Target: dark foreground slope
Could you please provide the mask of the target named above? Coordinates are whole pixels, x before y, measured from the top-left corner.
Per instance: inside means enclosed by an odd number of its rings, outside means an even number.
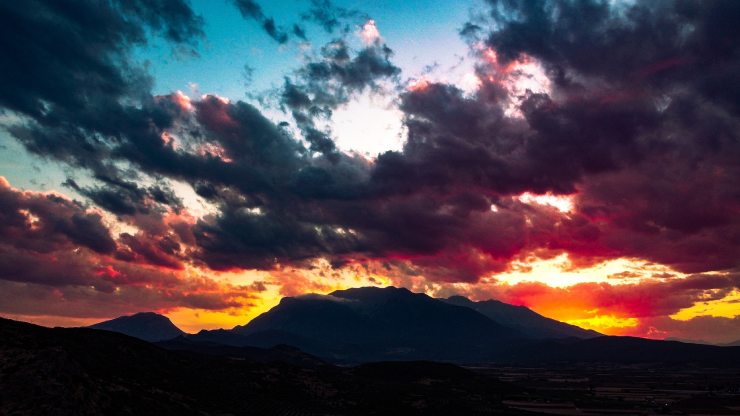
[[[303,352],[295,347],[287,345],[278,345],[268,348],[262,348],[250,346],[235,346],[206,342],[194,341],[182,336],[170,340],[157,342],[155,345],[173,351],[193,352],[201,355],[218,356],[264,363],[284,363],[309,368],[314,368],[329,365],[325,361],[309,354]]]
[[[516,394],[516,389],[493,378],[451,365],[425,362],[379,363],[350,368],[340,368],[327,365],[304,367],[278,362],[258,362],[242,357],[236,359],[167,350],[121,334],[87,329],[51,329],[0,318],[0,414],[5,415],[289,415],[381,415],[518,414],[516,410],[506,408],[502,402],[506,395]]]
[[[292,348],[281,347],[270,350],[212,345],[179,339],[158,344],[181,351],[170,350],[117,333],[84,329],[50,329],[0,318],[0,415],[395,415],[509,415],[546,410],[572,414],[735,414],[740,410],[739,370],[730,368],[738,360],[732,358],[733,349],[615,337],[606,337],[574,342],[548,341],[521,350],[522,354],[538,360],[539,364],[514,367],[510,364],[471,369],[435,362],[379,362],[350,367],[333,367]],[[691,353],[706,357],[715,352],[713,367],[666,361],[664,355],[688,357]],[[623,364],[604,364],[617,357],[632,360]],[[654,363],[638,365],[646,360]],[[670,365],[655,365],[662,361]]]

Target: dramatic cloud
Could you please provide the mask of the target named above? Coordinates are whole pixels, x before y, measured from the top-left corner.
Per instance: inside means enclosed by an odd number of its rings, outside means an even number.
[[[740,177],[740,28],[740,4],[734,2],[490,1],[482,16],[461,30],[475,62],[475,89],[467,91],[446,82],[408,82],[370,17],[314,0],[298,22],[281,27],[253,0],[233,0],[233,6],[285,48],[291,36],[306,40],[305,25],[319,25],[332,39],[302,56],[303,62],[260,102],[231,100],[211,94],[192,99],[180,92],[156,95],[146,67],[133,58],[136,49],[159,38],[177,53],[195,54],[203,33],[203,20],[183,1],[35,1],[0,4],[0,100],[4,128],[31,153],[69,168],[64,189],[84,199],[84,203],[50,193],[27,193],[0,182],[3,257],[2,278],[11,289],[63,286],[70,293],[93,286],[103,293],[126,287],[170,287],[162,307],[186,305],[208,309],[229,308],[244,302],[235,294],[254,290],[203,280],[213,291],[194,284],[188,275],[256,269],[278,273],[287,268],[309,269],[320,260],[339,270],[383,263],[393,279],[423,279],[427,285],[472,284],[511,269],[514,260],[567,254],[577,268],[623,257],[656,263],[693,277],[619,284],[591,283],[562,288],[535,283],[512,286],[492,294],[504,300],[542,306],[555,296],[579,307],[604,309],[617,316],[657,320],[711,296],[720,298],[738,287],[733,273],[740,267],[740,194],[735,178]],[[331,122],[334,111],[365,93],[389,95],[402,114],[406,141],[401,151],[387,151],[371,159],[340,151],[332,139]],[[280,290],[292,294],[311,284],[295,279]],[[195,198],[209,208],[200,216],[190,212]],[[219,301],[213,296],[218,289],[229,293]]]
[[[613,285],[605,283],[584,283],[564,288],[555,288],[539,283],[524,283],[511,286],[502,286],[496,297],[515,304],[538,305],[546,309],[549,302],[549,307],[555,307],[558,301],[571,307],[578,305],[581,310],[586,311],[596,309],[602,314],[624,317],[640,318],[672,315],[684,308],[692,306],[695,302],[722,299],[730,292],[740,287],[740,279],[736,276],[706,275],[694,275],[683,279],[669,279],[665,281],[651,281],[632,284]]]
[[[20,191],[11,187],[5,178],[0,177],[0,237],[5,241],[33,252],[42,253],[53,251],[61,247],[70,247],[74,245],[80,245],[98,253],[107,254],[115,251],[116,245],[99,213],[87,211],[78,203],[58,194],[40,194]]]
[[[4,178],[0,177],[0,200],[2,216],[0,231],[0,281],[4,312],[22,314],[58,314],[64,316],[76,316],[83,310],[96,310],[105,317],[107,313],[123,311],[132,312],[141,308],[160,309],[181,306],[205,309],[220,309],[242,307],[251,296],[253,289],[220,283],[207,278],[194,276],[187,277],[174,272],[182,267],[177,254],[179,247],[176,236],[161,236],[157,239],[121,233],[115,241],[100,214],[84,208],[80,203],[59,195],[19,191],[11,187]]]
[[[23,3],[7,3],[2,6],[2,52],[7,59],[3,59],[0,83],[0,103],[8,109],[32,116],[45,125],[80,121],[76,117],[71,120],[65,117],[73,114],[56,113],[76,107],[84,109],[100,104],[109,105],[111,101],[123,96],[135,96],[151,82],[145,73],[129,65],[127,55],[132,46],[147,43],[147,31],[153,32],[178,45],[188,46],[202,35],[202,22],[185,3],[179,0],[102,2],[84,1],[70,1],[52,2],[31,0]]]
[[[737,345],[740,328],[740,317],[729,318],[725,317],[699,316],[686,320],[678,320],[665,317],[643,320],[639,326],[627,334],[639,336],[650,336],[658,338],[669,338],[683,341],[702,342]]]

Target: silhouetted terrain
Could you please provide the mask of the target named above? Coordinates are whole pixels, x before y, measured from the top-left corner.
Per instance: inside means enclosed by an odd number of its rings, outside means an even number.
[[[511,305],[495,300],[491,300],[475,302],[461,296],[455,296],[440,300],[454,305],[468,307],[505,326],[515,329],[532,338],[591,338],[603,335],[595,331],[588,330],[561,322],[538,314],[527,307]]]
[[[0,318],[0,415],[314,415],[323,414],[346,415],[380,415],[521,414],[502,405],[504,395],[516,394],[520,389],[491,377],[447,364],[419,362],[365,364],[355,368],[341,368],[314,362],[308,367],[279,362],[266,362],[248,357],[234,358],[170,351],[121,334],[82,328],[68,329],[60,328],[50,329]]]
[[[352,367],[336,367],[292,348],[282,347],[271,349],[227,347],[194,342],[181,338],[159,343],[167,349],[118,333],[80,328],[47,328],[0,318],[0,414],[6,415],[435,415],[618,414],[697,414],[732,415],[740,412],[740,370],[724,365],[709,367],[674,363],[670,365],[620,365],[597,363],[502,366],[463,368],[452,364],[421,361],[367,363]],[[646,353],[642,341],[633,339],[605,337],[575,342],[574,354],[586,351],[586,346],[605,353],[597,344],[604,343],[640,354]],[[721,351],[673,343],[651,342],[658,353],[676,347],[700,354]]]
[[[315,295],[282,298],[280,304],[243,326],[239,326],[230,331],[204,331],[188,338],[213,342],[225,342],[234,345],[252,345],[265,347],[281,344],[293,345],[307,352],[336,361],[356,362],[387,359],[402,360],[413,359],[467,361],[490,360],[525,337],[517,331],[502,325],[469,308],[449,304],[422,294],[415,294],[405,289],[390,288],[362,288],[337,291],[325,296]]]
[[[493,301],[475,302],[459,297],[442,300],[400,289],[388,288],[360,288],[336,291],[328,295],[310,295],[283,298],[280,304],[245,325],[229,330],[202,331],[198,334],[185,336],[188,341],[237,346],[273,347],[277,345],[290,345],[334,363],[353,363],[388,360],[433,360],[472,364],[491,363],[541,364],[587,362],[630,363],[664,363],[687,362],[706,364],[740,365],[740,348],[732,348],[625,337],[606,336],[544,317],[528,309]]]
[[[172,323],[168,317],[151,312],[143,312],[128,316],[124,316],[92,325],[88,328],[117,332],[151,342],[172,339],[185,333]]]

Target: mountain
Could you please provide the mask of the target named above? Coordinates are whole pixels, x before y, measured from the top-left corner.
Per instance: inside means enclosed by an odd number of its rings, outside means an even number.
[[[428,415],[525,415],[543,411],[591,414],[737,414],[740,362],[740,348],[707,346],[624,337],[600,337],[588,339],[531,340],[515,349],[522,367],[512,361],[502,367],[464,368],[451,364],[420,361],[366,363],[355,366],[331,366],[292,348],[280,347],[268,350],[199,344],[180,338],[153,344],[118,333],[81,328],[48,328],[0,318],[0,415],[257,415]]]
[[[168,350],[122,334],[85,328],[48,328],[0,318],[0,415],[266,415],[377,415],[386,414],[421,415],[503,415],[522,414],[503,405],[504,399],[520,393],[522,389],[488,376],[448,364],[419,362],[363,364],[357,367],[337,367],[329,365],[304,366],[287,363]],[[270,355],[269,350],[257,353]]]
[[[588,330],[543,316],[526,307],[507,304],[496,300],[491,300],[475,302],[461,296],[454,296],[442,300],[448,303],[473,309],[496,322],[505,326],[515,329],[532,338],[540,339],[555,338],[591,338],[603,335],[593,330]]]
[[[740,366],[740,348],[725,347],[625,337],[606,336],[546,318],[528,309],[494,301],[474,302],[461,297],[439,299],[393,287],[382,288],[366,287],[332,292],[328,295],[307,295],[283,298],[278,305],[244,325],[228,330],[201,331],[197,334],[183,336],[186,341],[239,348],[246,346],[270,348],[280,345],[289,345],[330,362],[341,364],[393,360],[432,360],[472,364],[489,363],[508,364],[617,363],[675,363],[686,362],[716,365]]]
[[[120,317],[89,326],[92,329],[105,330],[124,334],[147,341],[153,342],[171,339],[185,334],[165,316],[151,312],[143,312],[132,315]]]
[[[522,335],[514,330],[499,324],[469,308],[453,305],[428,296],[393,287],[381,288],[367,287],[336,291],[328,295],[311,295],[283,298],[278,305],[254,319],[246,325],[236,327],[230,331],[203,331],[188,338],[193,340],[268,347],[279,344],[290,344],[310,353],[336,361],[401,360],[415,359],[469,361],[486,361],[512,346]]]

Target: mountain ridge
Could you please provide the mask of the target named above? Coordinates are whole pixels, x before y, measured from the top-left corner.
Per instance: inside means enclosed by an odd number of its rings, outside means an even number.
[[[264,347],[279,343],[290,343],[312,354],[339,360],[361,361],[369,359],[419,359],[462,360],[467,356],[483,359],[506,347],[514,339],[522,336],[519,332],[499,324],[469,308],[448,304],[423,294],[412,293],[406,289],[366,287],[335,291],[327,295],[309,295],[283,298],[278,305],[242,326],[233,327],[231,333],[244,337],[241,341]],[[204,339],[210,334],[201,332],[192,338]]]
[[[696,344],[625,337],[607,336],[545,317],[527,308],[492,300],[476,302],[460,296],[438,299],[402,288],[365,287],[334,291],[327,295],[311,294],[282,298],[279,304],[245,324],[229,329],[203,330],[195,334],[180,334],[174,339],[157,343],[169,348],[218,355],[248,355],[251,350],[245,347],[271,348],[287,345],[325,361],[342,364],[382,361],[426,360],[476,364],[497,362],[505,363],[606,362],[627,363],[674,362],[698,360],[707,363],[718,363],[717,356],[734,365],[740,364],[740,359],[731,358],[740,349]],[[275,355],[264,353],[265,358]]]
[[[591,338],[604,335],[596,331],[586,329],[543,316],[524,306],[518,306],[491,299],[483,301],[473,301],[465,297],[457,295],[440,300],[456,305],[468,307],[477,311],[501,324],[518,330],[534,338]]]

